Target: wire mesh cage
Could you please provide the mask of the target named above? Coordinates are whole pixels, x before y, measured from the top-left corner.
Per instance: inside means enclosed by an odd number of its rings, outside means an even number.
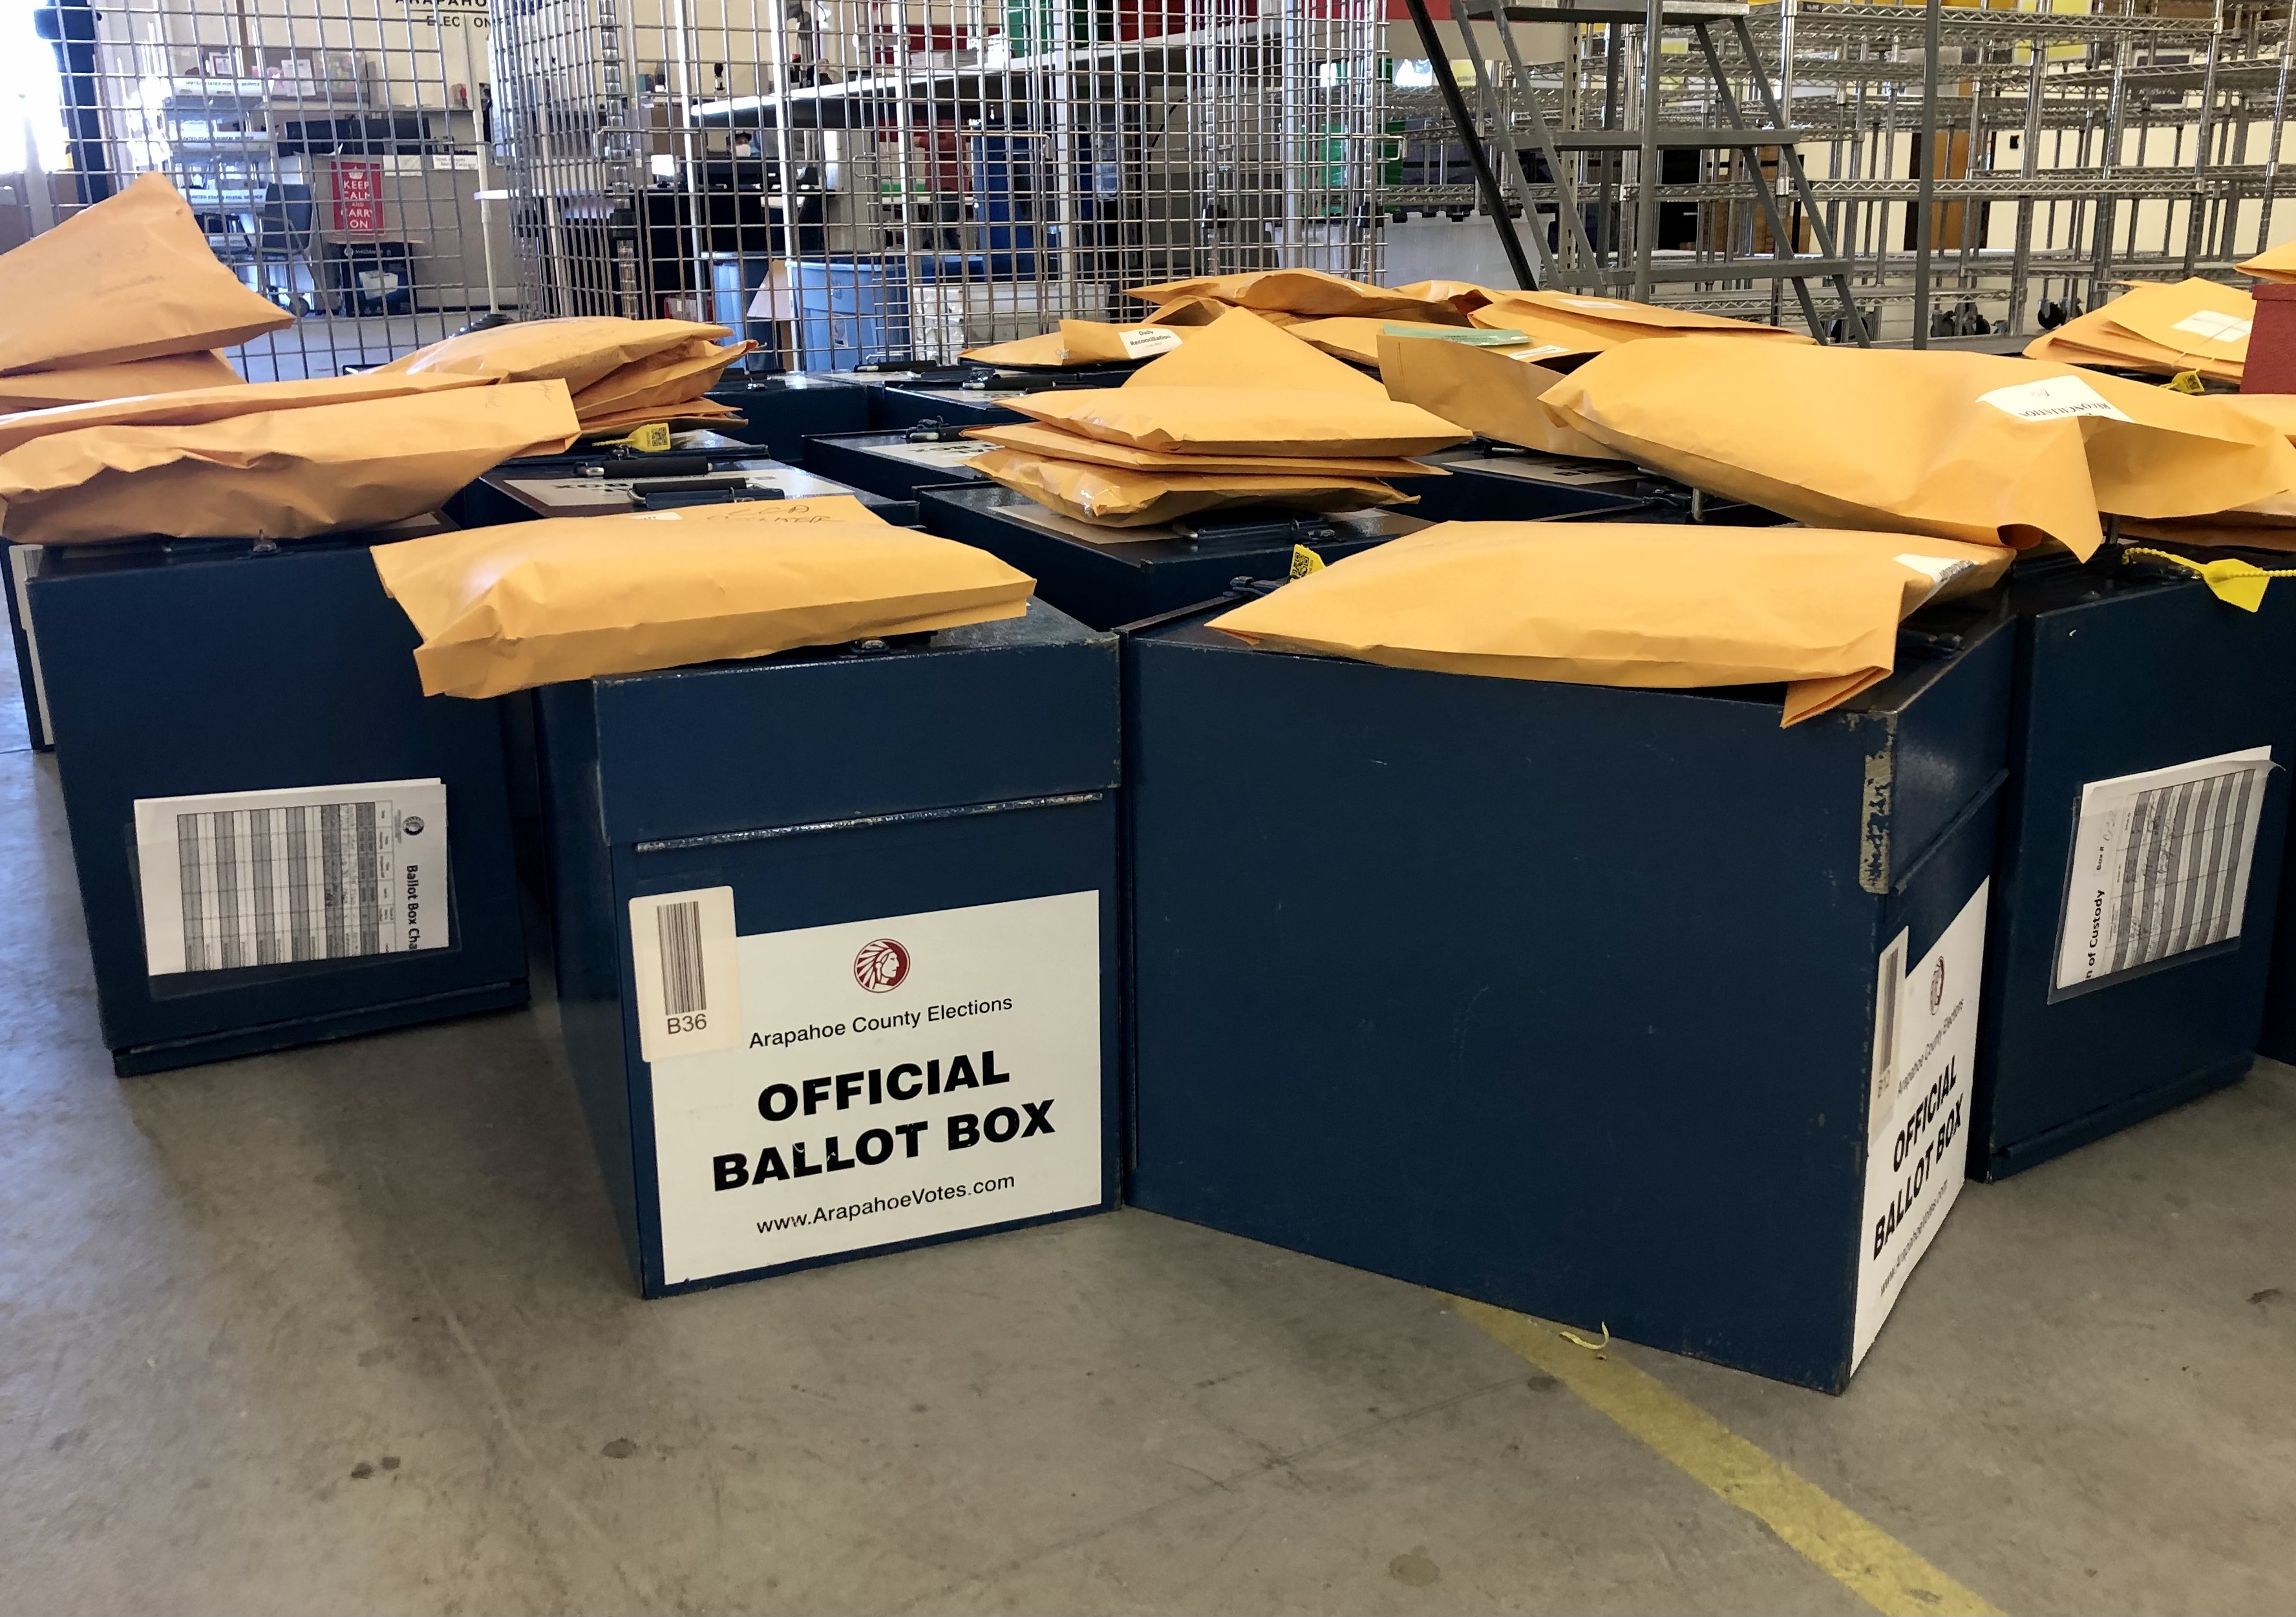
[[[381,362],[514,304],[516,276],[506,229],[497,234],[481,193],[490,190],[491,109],[484,0],[62,0],[9,18],[19,37],[0,41],[25,119],[22,138],[8,144],[15,210],[0,226],[35,234],[146,172],[163,172],[188,201],[218,257],[252,287],[301,316],[296,325],[233,355],[250,379],[329,373]]]
[[[965,347],[1041,332],[1062,316],[1104,318],[1126,310],[1125,287],[1199,274],[1300,265],[1368,277],[1377,271],[1374,217],[1381,90],[1378,18],[1370,0],[496,0],[495,35],[503,158],[524,306],[531,313],[712,318],[758,343],[757,368],[801,370],[952,362]]]

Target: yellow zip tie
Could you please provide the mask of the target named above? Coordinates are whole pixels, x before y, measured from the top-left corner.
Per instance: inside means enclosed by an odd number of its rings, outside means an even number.
[[[2205,387],[2197,368],[2176,373],[2165,385],[2166,390],[2189,395],[2200,395],[2205,393]]]
[[[1316,572],[1324,570],[1327,565],[1317,553],[1304,545],[1295,544],[1292,555],[1288,577],[1294,580],[1305,578]]]
[[[1566,1327],[1557,1326],[1558,1334],[1564,1339],[1581,1348],[1598,1354],[1605,1352],[1611,1341],[1606,1321],[1602,1323],[1602,1341],[1598,1342],[1584,1337]]]
[[[2252,613],[2260,610],[2270,580],[2281,578],[2296,578],[2296,569],[2266,570],[2237,558],[2222,558],[2203,563],[2181,555],[2146,546],[2128,546],[2122,554],[2161,561],[2196,574],[2220,600]]]

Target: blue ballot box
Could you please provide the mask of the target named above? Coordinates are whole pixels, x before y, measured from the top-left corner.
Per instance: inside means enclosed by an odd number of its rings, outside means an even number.
[[[412,654],[419,637],[375,575],[369,544],[411,535],[405,526],[381,535],[288,542],[158,541],[50,548],[29,591],[56,731],[58,770],[94,969],[101,1032],[121,1075],[149,1072],[524,1003],[527,997],[525,943],[512,856],[501,714],[496,703],[422,696]]]
[[[2263,1018],[2287,817],[2287,766],[2296,755],[2296,704],[2267,694],[2296,690],[2296,640],[2280,621],[2225,603],[2187,572],[2147,574],[2114,563],[2109,553],[2089,566],[2021,559],[2006,593],[2019,645],[2011,764],[1974,1097],[1972,1170],[1994,1178],[2021,1170],[2239,1078],[2251,1063]]]
[[[542,687],[537,693],[562,1028],[628,1257],[646,1296],[1106,1209],[1117,1194],[1119,676],[1116,643],[1035,602],[1025,617],[883,643]]]
[[[871,427],[880,430],[906,430],[929,419],[968,426],[1019,422],[1025,418],[1007,406],[1005,401],[1054,385],[1020,378],[987,376],[975,373],[919,376],[889,381],[879,387],[872,402]]]
[[[1306,546],[1328,562],[1428,525],[1416,518],[1383,511],[1320,516],[1267,510],[1208,513],[1185,522],[1123,529],[1085,523],[1050,510],[998,484],[928,488],[920,492],[920,512],[929,530],[988,550],[1037,579],[1040,596],[1095,628],[1114,628],[1210,600],[1239,578],[1263,579],[1288,577],[1295,546]]]
[[[2265,1014],[2257,1046],[2258,1054],[2283,1063],[2296,1064],[2296,858],[2290,850],[2283,849],[2281,882],[2269,971],[2267,974]]]
[[[1668,521],[1670,517],[1645,488],[1646,479],[1624,463],[1572,460],[1478,439],[1474,444],[1414,458],[1450,475],[1391,480],[1396,488],[1418,498],[1413,513],[1431,521],[1535,520],[1605,508],[1621,511],[1626,521]]]
[[[815,434],[864,431],[871,423],[872,390],[849,375],[828,376],[803,373],[758,375],[731,370],[706,397],[740,411],[743,420],[721,423],[718,431],[759,448],[775,459],[793,464],[801,461],[805,439]]]
[[[1705,493],[1663,477],[1640,472],[1626,463],[1577,460],[1480,439],[1470,445],[1415,458],[1449,476],[1390,480],[1399,490],[1418,497],[1413,513],[1428,521],[1525,521],[1578,518],[1634,521],[1689,521],[1744,526],[1772,526],[1784,520],[1771,512]]]
[[[1922,613],[1893,676],[1833,712],[1781,729],[1779,687],[1685,692],[1603,688],[1421,671],[1255,649],[1192,618],[1127,637],[1128,807],[1132,833],[1134,1165],[1128,1198],[1146,1209],[1496,1304],[1826,1391],[1844,1386],[1961,1188],[2014,636],[1983,602]]]
[[[806,440],[804,461],[808,470],[890,499],[917,500],[923,488],[987,481],[971,468],[971,462],[995,446],[964,436],[961,428],[927,420],[910,429],[816,436]]]
[[[890,499],[741,448],[733,452],[647,457],[641,465],[626,459],[555,459],[537,463],[511,463],[486,475],[461,495],[467,526],[532,519],[623,514],[698,505],[852,495],[881,519],[898,526],[914,526],[918,517],[914,501]]]

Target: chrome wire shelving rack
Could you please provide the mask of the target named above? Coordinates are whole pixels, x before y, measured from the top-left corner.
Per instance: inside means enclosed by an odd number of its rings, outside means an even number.
[[[1720,30],[1722,74],[1742,108],[1768,86],[1808,182],[1796,187],[1775,151],[1659,154],[1657,185],[1645,193],[1639,152],[1610,161],[1613,179],[1582,165],[1571,176],[1616,204],[1595,217],[1636,257],[1648,247],[1669,297],[1764,318],[1791,310],[1775,278],[1736,275],[1747,256],[1775,255],[1775,241],[1841,264],[1864,324],[1889,341],[1986,341],[2041,330],[2108,299],[2127,281],[2226,275],[2271,241],[2276,201],[2291,189],[2283,150],[2289,70],[2287,8],[2182,0],[2046,11],[1779,0],[1749,8],[1744,33]],[[1647,64],[1632,26],[1538,26],[1536,7],[1514,7],[1518,34],[1538,33],[1546,48],[1516,67],[1488,31],[1452,49],[1488,62],[1518,136],[1534,108],[1550,119],[1606,105],[1611,85],[1635,86]],[[1387,213],[1491,211],[1474,185],[1469,152],[1445,124],[1431,90],[1397,91],[1390,111],[1406,123],[1405,152],[1381,198]],[[1655,74],[1666,119],[1726,123],[1708,65],[1675,51]],[[1555,190],[1518,185],[1507,208],[1542,209],[1545,234],[1562,239]],[[1764,183],[1774,192],[1784,237],[1747,191]],[[1646,201],[1655,203],[1658,228],[1637,234]]]

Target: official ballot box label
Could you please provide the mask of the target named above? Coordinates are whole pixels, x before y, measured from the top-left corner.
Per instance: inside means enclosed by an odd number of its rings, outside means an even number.
[[[639,1013],[663,1022],[662,1048],[695,1036],[715,1047],[650,1059],[664,1283],[673,1285],[1099,1205],[1103,1200],[1100,894],[1091,891],[732,938],[731,891],[717,889],[639,898],[630,907]]]
[[[1980,886],[1926,955],[1906,970],[1906,937],[1901,932],[1880,957],[1875,1016],[1874,1088],[1871,1104],[1851,1371],[1873,1343],[1912,1271],[1933,1239],[1964,1184],[1970,1077],[1975,1059],[1989,880]]]

